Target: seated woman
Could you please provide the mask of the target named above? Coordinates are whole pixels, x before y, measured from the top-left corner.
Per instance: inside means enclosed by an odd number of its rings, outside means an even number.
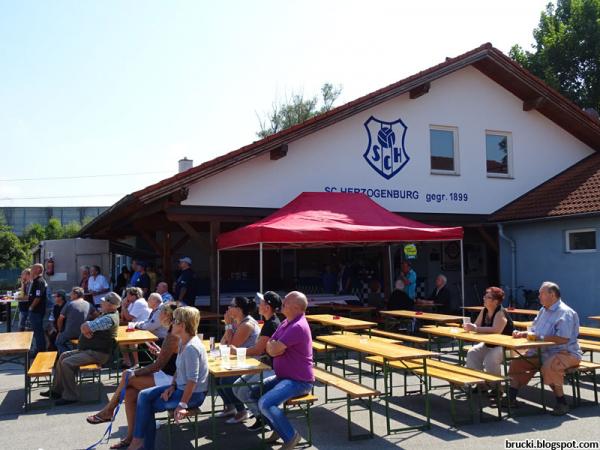
[[[129,369],[123,372],[119,385],[107,404],[102,410],[86,419],[91,424],[98,424],[110,421],[117,406],[126,379],[125,375],[129,372],[129,378],[125,394],[125,409],[128,427],[127,436],[118,443],[110,447],[112,449],[127,448],[132,440],[136,416],[136,406],[138,394],[141,390],[157,386],[170,385],[175,371],[179,338],[174,335],[172,328],[173,315],[177,307],[176,303],[166,303],[159,308],[159,321],[169,330],[158,352],[154,350],[151,346],[149,350],[157,354],[157,359],[151,364],[135,370]]]
[[[256,309],[256,302],[245,297],[240,296],[234,298],[229,306],[224,318],[225,322],[225,333],[221,341],[221,345],[229,345],[235,347],[249,348],[255,346],[257,340],[260,333],[260,328],[258,324],[250,314]],[[228,417],[233,416],[240,417],[247,415],[244,405],[234,394],[231,387],[225,388],[219,387],[218,392],[223,400],[225,408],[222,412],[216,414],[216,417]],[[223,385],[231,385],[239,378],[235,376],[219,378],[216,384]]]
[[[496,287],[488,287],[483,298],[484,303],[484,307],[479,314],[474,324],[468,323],[463,325],[464,330],[479,333],[511,335],[514,328],[512,320],[501,305],[505,295],[503,289]],[[501,375],[501,366],[503,358],[503,348],[483,343],[479,343],[471,348],[467,354],[467,358],[466,367],[479,370],[484,370],[492,374],[497,375]]]
[[[271,357],[266,354],[266,345],[268,341],[280,325],[280,321],[276,314],[277,310],[281,308],[282,302],[280,296],[276,293],[268,290],[264,295],[259,293],[255,297],[259,302],[259,314],[264,318],[264,323],[259,336],[254,346],[247,349],[246,354],[249,357],[256,357],[266,364],[272,366]],[[262,429],[261,415],[258,409],[258,405],[252,396],[252,383],[258,383],[261,378],[261,374],[255,374],[253,375],[246,375],[239,378],[234,382],[233,392],[236,398],[243,403],[246,404],[256,419],[255,423],[249,427],[252,431]],[[227,420],[227,423],[238,423],[247,419],[249,415],[246,410],[242,410],[233,417]],[[269,370],[262,373],[262,378],[265,379],[275,374],[273,370]]]
[[[174,313],[172,333],[179,338],[178,357],[176,361],[176,370],[172,384],[145,389],[139,393],[136,411],[136,418],[133,439],[128,450],[153,450],[156,431],[155,412],[174,410],[174,419],[178,422],[186,416],[188,408],[197,408],[201,406],[206,396],[208,385],[208,363],[207,354],[203,344],[197,335],[200,318],[200,312],[194,307],[185,306],[176,309]]]

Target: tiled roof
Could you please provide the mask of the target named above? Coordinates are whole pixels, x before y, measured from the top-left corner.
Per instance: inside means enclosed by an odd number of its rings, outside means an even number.
[[[600,153],[595,153],[535,188],[497,211],[490,217],[490,221],[499,222],[565,216],[571,215],[600,213]]]

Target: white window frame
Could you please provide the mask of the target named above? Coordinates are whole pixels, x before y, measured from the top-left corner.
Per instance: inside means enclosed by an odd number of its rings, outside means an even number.
[[[573,229],[565,230],[565,251],[568,253],[592,253],[597,252],[598,244],[598,239],[597,230],[594,228],[586,228],[584,229]],[[596,239],[596,249],[570,249],[570,235],[578,233],[584,233],[587,232],[594,232]]]
[[[486,129],[484,137],[484,148],[485,156],[486,174],[488,178],[506,178],[510,179],[514,178],[513,173],[513,150],[512,133],[504,131]],[[508,166],[508,174],[495,173],[491,173],[487,171],[487,146],[486,139],[488,135],[503,136],[507,138]]]
[[[430,173],[436,175],[452,175],[456,176],[460,175],[459,159],[459,148],[458,127],[451,126],[435,125],[430,125],[429,128],[430,133],[429,134],[428,139],[429,137]],[[444,131],[453,132],[453,138],[454,154],[453,156],[454,170],[447,170],[433,169],[431,166],[431,130]]]

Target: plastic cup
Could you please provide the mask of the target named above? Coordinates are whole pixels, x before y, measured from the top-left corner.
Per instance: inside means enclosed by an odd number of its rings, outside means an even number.
[[[527,329],[527,340],[531,341],[535,341],[536,339],[536,334],[533,327],[532,326],[528,326]]]
[[[230,349],[228,345],[221,345],[219,348],[222,364],[226,366],[229,365],[230,361]]]
[[[469,317],[463,317],[463,325],[470,324],[471,324],[471,318]]]
[[[11,291],[7,291],[7,295],[8,297],[12,297],[13,296],[13,292]]]
[[[216,350],[215,349],[215,337],[210,337],[209,344],[210,351]]]
[[[199,336],[200,341],[203,342],[204,338],[204,334],[202,333],[200,333]]]
[[[135,322],[129,322],[127,326],[127,329],[130,330],[134,330],[135,328]]]
[[[246,348],[237,348],[236,350],[238,365],[240,366],[244,366],[246,363]]]

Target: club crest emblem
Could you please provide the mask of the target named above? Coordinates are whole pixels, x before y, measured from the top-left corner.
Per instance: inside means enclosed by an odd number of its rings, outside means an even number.
[[[397,174],[407,163],[410,159],[406,152],[404,144],[407,127],[400,118],[392,122],[382,121],[371,116],[364,124],[368,135],[368,146],[363,156],[366,161],[375,171],[388,180]]]

